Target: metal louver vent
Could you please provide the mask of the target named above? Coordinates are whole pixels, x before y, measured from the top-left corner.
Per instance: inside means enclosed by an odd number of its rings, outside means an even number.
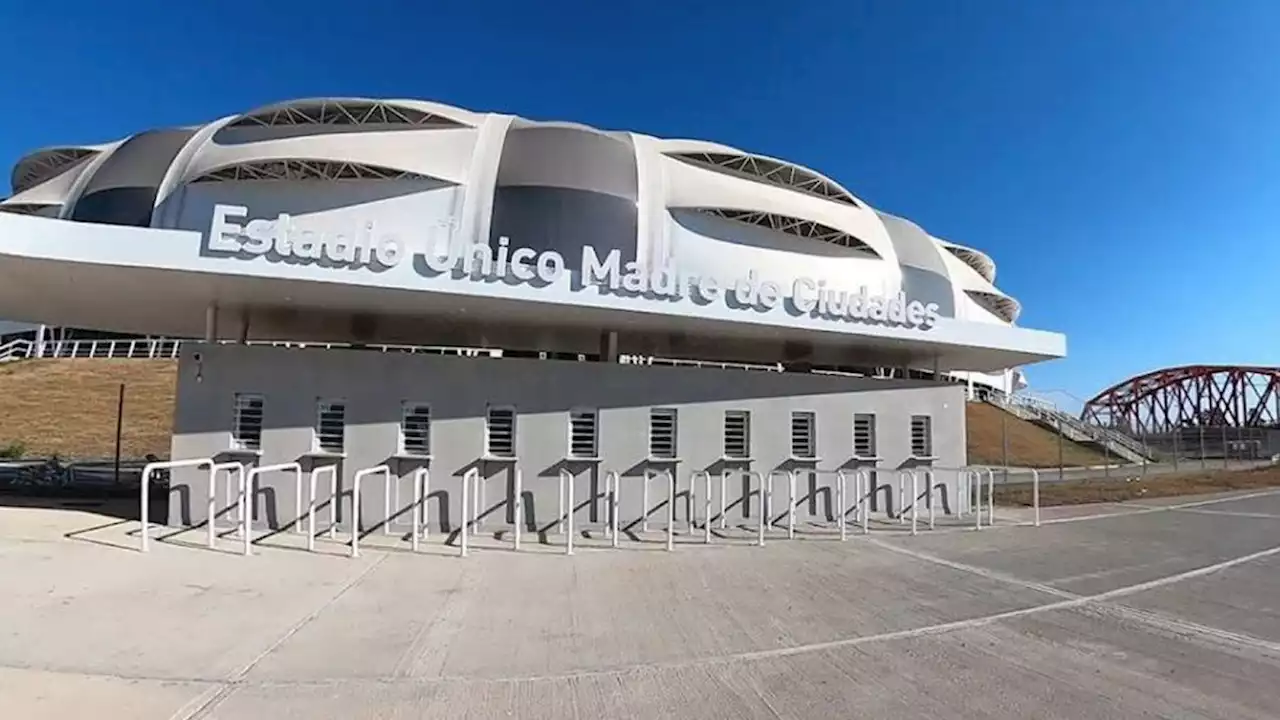
[[[593,409],[577,409],[571,411],[569,415],[569,454],[571,458],[586,459],[592,459],[597,457],[597,411]]]
[[[649,445],[649,453],[651,457],[663,459],[676,459],[677,445],[677,411],[673,408],[653,408],[650,412]]]
[[[408,455],[416,455],[425,456],[431,454],[430,430],[431,426],[431,415],[429,406],[421,403],[405,403],[402,409],[401,430],[402,446],[401,451]]]
[[[911,420],[911,453],[914,457],[921,458],[932,457],[932,431],[931,416],[923,415],[912,415]]]
[[[750,412],[741,410],[727,410],[724,415],[723,441],[725,457],[731,459],[747,459],[750,455]]]
[[[486,454],[491,457],[506,458],[515,458],[515,409],[510,407],[489,407],[486,416]]]
[[[235,394],[234,401],[232,431],[232,445],[233,449],[256,451],[261,450],[261,440],[263,425],[264,398],[260,395],[252,394]]]
[[[323,452],[338,454],[343,453],[345,449],[345,402],[341,400],[320,400],[318,404],[316,432],[316,438],[318,449]]]
[[[815,432],[816,418],[814,413],[810,411],[796,411],[791,414],[791,456],[798,458],[816,458],[816,445]]]
[[[859,458],[871,458],[876,457],[877,448],[876,435],[876,415],[859,413],[854,415],[853,440],[854,455]]]

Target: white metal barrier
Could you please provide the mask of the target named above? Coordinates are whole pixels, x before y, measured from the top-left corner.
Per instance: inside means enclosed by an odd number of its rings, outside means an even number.
[[[1034,519],[1033,523],[1035,527],[1041,527],[1040,506],[1040,476],[1038,470],[1032,468],[1031,471],[1033,478],[1032,496]]]
[[[252,554],[252,519],[254,514],[257,480],[259,476],[267,472],[280,471],[292,471],[295,475],[295,484],[296,494],[295,499],[296,515],[295,524],[300,526],[302,522],[301,495],[303,487],[301,465],[296,462],[291,462],[250,468],[246,474],[239,500],[241,504],[241,514],[243,542],[243,554],[247,556]]]
[[[471,521],[469,510],[469,491],[474,482],[477,487],[480,482],[479,469],[473,468],[465,472],[462,479],[461,498],[461,507],[462,517],[460,525],[460,535],[459,540],[461,557],[467,557],[469,550],[469,528]]]
[[[352,509],[351,530],[352,536],[350,548],[350,556],[354,558],[359,556],[359,545],[361,521],[360,500],[361,481],[366,477],[379,474],[389,477],[391,473],[390,469],[386,464],[360,470],[356,472],[353,478],[352,495]]]
[[[566,529],[566,484],[572,485],[573,479],[573,473],[566,469],[560,468],[558,475],[558,503],[557,534],[564,534]]]
[[[411,514],[412,529],[411,546],[413,552],[418,552],[420,548],[420,541],[429,536],[429,517],[426,506],[429,497],[430,479],[429,469],[425,467],[419,467],[414,472],[412,478],[414,498]]]
[[[851,510],[856,510],[855,521],[860,522],[864,535],[868,532],[869,507],[867,503],[873,491],[867,489],[871,482],[871,471],[864,468],[859,468],[851,471],[844,469],[837,472],[837,492],[839,509],[838,522],[841,540],[847,540],[848,528],[848,515]],[[854,502],[850,507],[848,493],[848,481],[851,476],[854,481]]]
[[[765,543],[766,526],[768,522],[767,501],[767,495],[769,494],[768,483],[762,473],[757,471],[747,471],[748,487],[750,486],[750,477],[755,476],[759,495],[759,506],[757,528],[757,545],[763,547]]]
[[[712,491],[711,474],[704,470],[694,472],[690,477],[690,494],[693,499],[692,505],[696,505],[696,493],[697,481],[700,477],[704,482],[704,515],[702,524],[704,537],[704,544],[710,544],[711,540],[712,506]],[[690,508],[689,519],[691,529],[694,524],[695,508]]]
[[[725,469],[720,473],[719,502],[719,528],[724,531],[727,527],[727,493],[728,479],[733,470]]]
[[[486,500],[486,492],[487,478],[477,471],[474,480],[471,514],[473,527],[477,529],[483,526],[484,522],[484,511],[487,505]]]
[[[645,469],[642,476],[642,503],[640,523],[641,525],[641,531],[647,533],[649,529],[650,499],[650,481],[660,476],[662,471],[650,469]]]
[[[330,475],[329,517],[328,537],[335,537],[337,527],[336,510],[339,499],[338,494],[338,466],[335,464],[318,466],[312,469],[309,474],[307,537],[307,549],[314,552],[316,533],[315,520],[318,477],[326,473]]]
[[[140,480],[140,519],[141,525],[140,552],[149,552],[149,484],[152,474],[159,470],[168,470],[184,468],[194,468],[204,466],[209,467],[209,481],[211,485],[214,481],[214,474],[212,468],[214,464],[211,458],[153,462],[144,466]]]
[[[522,526],[524,522],[523,503],[523,485],[522,472],[519,467],[514,467],[512,471],[514,473],[513,480],[513,549],[518,552],[521,548],[521,542]]]
[[[608,471],[605,475],[605,492],[607,496],[607,519],[606,534],[610,539],[612,547],[617,548],[620,540],[619,515],[620,474],[616,471]]]
[[[669,552],[674,550],[675,500],[677,489],[677,484],[676,475],[674,471],[668,469],[660,471],[660,477],[662,473],[666,475],[668,491],[667,502],[666,550]]]
[[[243,488],[245,481],[245,465],[240,462],[226,462],[212,465],[210,469],[210,479],[207,497],[207,546],[211,549],[216,548],[216,521],[218,514],[216,503],[217,476],[219,472],[228,471],[227,486],[229,491],[234,472],[237,487]]]
[[[929,529],[934,529],[934,520],[933,497],[937,490],[937,475],[934,475],[933,468],[916,468],[915,473],[919,477],[924,477],[924,509],[929,511]],[[920,498],[916,495],[915,502],[919,502]]]
[[[773,496],[774,480],[780,476],[788,481],[788,538],[794,538],[796,499],[796,479],[794,471],[774,470],[769,473],[766,481],[767,489],[764,499],[764,511],[770,526],[774,524]]]
[[[561,505],[563,509],[567,503],[567,512],[562,512],[562,522],[566,523],[567,530],[566,535],[566,555],[573,555],[574,548],[575,474],[566,470],[561,470]],[[567,488],[567,499],[566,495],[566,486]]]

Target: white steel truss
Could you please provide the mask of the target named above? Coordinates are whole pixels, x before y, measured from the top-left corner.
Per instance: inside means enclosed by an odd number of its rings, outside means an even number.
[[[696,153],[668,153],[668,156],[688,163],[790,189],[856,207],[859,205],[846,190],[813,172],[797,166],[754,155],[700,152]]]
[[[47,209],[60,207],[56,204],[36,203],[14,203],[12,204],[0,204],[0,212],[23,215],[36,215]]]
[[[836,245],[865,253],[873,257],[881,257],[874,249],[859,239],[848,233],[817,222],[769,212],[718,208],[693,208],[696,212],[737,222],[763,227],[789,235]]]
[[[428,176],[402,170],[358,163],[320,160],[286,159],[243,163],[222,168],[209,172],[194,179],[192,183],[245,181],[252,180],[282,180],[286,181],[309,180],[418,180],[429,179]]]
[[[19,193],[36,186],[64,172],[88,157],[96,155],[98,151],[85,148],[59,148],[41,152],[19,164],[15,169],[12,181],[14,193]]]
[[[944,249],[973,269],[981,276],[989,282],[995,283],[995,266],[991,258],[980,252],[972,249],[947,244]]]
[[[1021,306],[1016,300],[1005,296],[981,291],[967,290],[966,294],[984,309],[1005,321],[1011,323],[1015,322],[1021,313]]]
[[[406,125],[428,127],[468,127],[456,120],[422,110],[376,101],[320,101],[309,103],[298,103],[244,116],[227,126],[234,127],[312,125]]]

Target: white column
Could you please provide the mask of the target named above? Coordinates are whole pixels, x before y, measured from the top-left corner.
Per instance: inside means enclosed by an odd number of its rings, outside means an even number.
[[[213,342],[217,340],[218,326],[217,328],[218,318],[218,309],[216,304],[210,304],[206,309],[204,339],[207,342]]]

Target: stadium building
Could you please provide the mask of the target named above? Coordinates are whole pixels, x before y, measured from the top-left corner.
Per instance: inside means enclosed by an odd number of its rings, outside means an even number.
[[[830,471],[856,466],[888,471],[920,464],[953,467],[965,464],[964,399],[984,388],[1007,392],[1022,381],[1016,367],[1065,355],[1064,336],[1017,326],[1020,304],[995,287],[995,263],[981,251],[936,238],[908,220],[876,210],[831,179],[807,167],[709,142],[671,139],[467,110],[425,101],[330,98],[284,102],[198,126],[147,131],[116,142],[40,150],[20,159],[12,174],[13,194],[0,206],[0,317],[46,327],[204,340],[181,346],[172,457],[245,458],[261,464],[337,465],[346,488],[356,470],[386,464],[403,480],[424,465],[432,471],[431,524],[447,528],[459,516],[461,475],[475,468],[485,480],[489,523],[514,524],[514,471],[523,475],[524,527],[555,521],[560,471],[582,477],[573,506],[592,520],[603,473],[621,473],[623,516],[640,515],[639,479],[654,471],[795,470],[808,479],[803,513],[821,520],[833,517]],[[267,475],[255,503],[258,521],[277,528],[295,519],[293,480]],[[177,525],[203,522],[204,475],[178,471],[172,482],[170,517]],[[376,346],[478,348],[480,357],[369,351]],[[362,492],[365,526],[384,520],[381,485]],[[726,503],[741,517],[753,514],[745,479]],[[653,364],[652,358],[700,362],[702,368]],[[409,492],[394,485],[396,510]]]

